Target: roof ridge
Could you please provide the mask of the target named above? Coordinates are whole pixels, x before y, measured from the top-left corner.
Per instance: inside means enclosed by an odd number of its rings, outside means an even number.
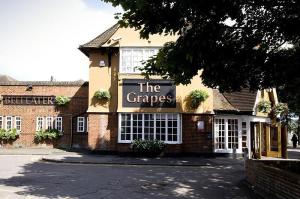
[[[79,49],[86,48],[98,48],[107,41],[108,41],[111,36],[117,31],[120,25],[117,23],[115,24],[106,30],[96,37],[90,41],[84,44],[79,46]],[[100,39],[100,42],[99,42],[95,44],[94,43],[94,42]],[[90,45],[93,44],[92,46]],[[106,35],[107,34],[109,35]]]

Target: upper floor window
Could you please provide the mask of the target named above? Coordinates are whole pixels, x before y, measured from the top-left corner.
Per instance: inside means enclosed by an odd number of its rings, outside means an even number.
[[[141,67],[143,61],[146,61],[151,57],[157,54],[159,49],[157,48],[142,48],[136,47],[138,48],[121,48],[120,51],[120,72],[123,73],[140,73],[139,67]]]

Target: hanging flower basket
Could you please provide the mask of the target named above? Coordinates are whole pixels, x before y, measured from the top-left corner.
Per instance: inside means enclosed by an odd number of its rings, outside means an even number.
[[[99,90],[95,92],[94,97],[99,100],[105,101],[106,102],[110,100],[111,98],[111,96],[109,92],[105,90]]]
[[[209,96],[207,92],[203,90],[200,90],[196,89],[198,90],[194,90],[190,93],[191,103],[191,107],[193,108],[197,108],[200,104],[200,103],[205,101]]]
[[[270,113],[271,111],[271,102],[263,100],[264,101],[260,101],[257,106],[259,112],[266,113]]]
[[[272,110],[274,114],[277,118],[279,118],[283,116],[288,114],[288,108],[287,104],[283,103],[278,103]]]
[[[70,98],[66,96],[56,96],[55,101],[58,106],[65,106],[70,102]]]

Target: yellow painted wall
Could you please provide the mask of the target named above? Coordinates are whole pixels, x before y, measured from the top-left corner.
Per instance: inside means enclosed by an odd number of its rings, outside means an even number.
[[[166,35],[168,36],[161,35],[155,34],[157,35],[151,35],[148,40],[144,39],[140,39],[140,37],[139,32],[131,28],[119,28],[111,38],[108,42],[107,42],[101,47],[158,47],[163,46],[164,42],[176,41],[178,37],[179,36],[173,35]],[[114,39],[119,39],[118,41],[112,40]]]
[[[267,101],[271,102],[272,106],[276,105],[278,102],[276,91],[275,89],[272,89],[271,92],[269,92],[266,90],[262,90],[258,91],[258,96],[257,103],[260,103],[258,102],[265,100],[263,101]],[[269,117],[269,114],[265,113],[259,112],[257,106],[256,109],[256,116]]]
[[[122,79],[143,79],[144,77],[138,74],[122,74],[118,73],[119,58],[117,54],[112,57],[112,66],[99,67],[100,60],[104,60],[106,64],[108,63],[107,54],[103,54],[99,52],[97,53],[91,53],[90,58],[91,63],[89,69],[89,107],[88,112],[158,112],[173,112],[206,113],[213,113],[213,96],[212,89],[206,87],[201,83],[200,74],[194,77],[189,85],[180,85],[176,86],[176,99],[177,103],[176,108],[126,108],[122,107]],[[196,110],[190,108],[190,100],[188,97],[191,91],[196,89],[206,90],[209,94],[209,98],[199,106]],[[102,103],[98,100],[94,98],[94,93],[98,90],[102,90],[100,89],[109,91],[112,97],[108,103]],[[151,77],[151,79],[162,79],[158,76],[154,76],[156,77]]]
[[[89,69],[89,107],[88,112],[158,112],[171,112],[202,113],[206,113],[210,114],[213,113],[213,93],[212,89],[205,87],[202,83],[200,77],[200,73],[191,80],[191,84],[187,85],[178,85],[176,88],[176,99],[177,103],[176,108],[126,108],[122,107],[122,79],[141,79],[145,77],[135,74],[122,74],[118,73],[119,67],[119,53],[115,53],[112,59],[112,66],[108,68],[108,57],[103,48],[103,52],[95,52],[90,54],[90,59],[91,63]],[[119,28],[111,38],[103,47],[112,47],[116,49],[120,47],[162,47],[165,42],[177,40],[177,36],[168,36],[154,35],[150,36],[149,40],[144,40],[140,39],[139,32],[129,28]],[[196,109],[191,109],[189,95],[191,91],[197,89],[207,90],[209,98]],[[106,104],[101,103],[93,97],[95,92],[101,89],[107,90],[112,94],[112,99]],[[107,65],[104,67],[99,67],[100,60],[104,60]],[[150,77],[154,79],[160,79],[160,77]],[[113,38],[119,40],[114,42]]]

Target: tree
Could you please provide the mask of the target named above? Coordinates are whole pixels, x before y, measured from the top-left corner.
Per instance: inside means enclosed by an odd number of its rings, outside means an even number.
[[[166,78],[174,79],[176,83],[188,84],[193,76],[197,75],[199,70],[203,70],[201,76],[205,85],[214,88],[218,87],[222,91],[236,91],[242,88],[258,89],[276,87],[285,92],[286,102],[293,102],[294,111],[299,111],[300,87],[300,65],[300,2],[296,0],[216,0],[103,0],[107,2],[111,2],[113,6],[123,6],[124,12],[116,15],[121,25],[125,27],[129,26],[139,30],[141,38],[148,38],[150,34],[178,34],[178,41],[166,43],[156,56],[149,60],[143,69],[144,75],[160,75]]]

